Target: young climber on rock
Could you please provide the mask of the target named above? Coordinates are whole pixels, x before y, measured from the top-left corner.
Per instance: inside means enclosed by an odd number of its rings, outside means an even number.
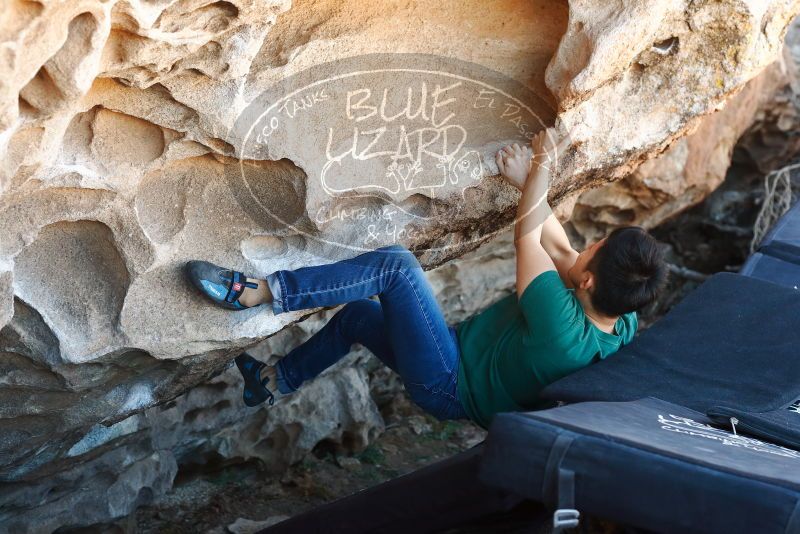
[[[636,311],[655,299],[665,282],[666,268],[656,241],[640,227],[615,229],[609,236],[578,253],[570,245],[566,233],[548,206],[549,164],[556,150],[564,149],[565,139],[555,143],[545,130],[533,138],[531,149],[514,144],[501,149],[495,157],[503,177],[522,191],[515,225],[516,291],[461,324],[448,326],[416,257],[402,246],[389,246],[336,263],[275,272],[260,280],[201,261],[188,262],[185,272],[199,290],[217,304],[238,310],[269,303],[274,313],[345,304],[320,331],[270,367],[244,353],[235,359],[244,379],[244,402],[251,407],[267,400],[272,404],[275,394],[289,394],[346,355],[354,343],[360,343],[400,375],[413,402],[439,419],[469,418],[486,428],[497,412],[529,410],[543,406],[538,393],[549,383],[610,355],[633,338],[637,325]]]

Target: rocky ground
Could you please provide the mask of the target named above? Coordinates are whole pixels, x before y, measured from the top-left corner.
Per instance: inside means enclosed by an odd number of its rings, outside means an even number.
[[[254,463],[225,466],[207,466],[201,470],[184,469],[179,474],[173,491],[159,506],[143,508],[131,519],[139,533],[230,532],[249,532],[249,522],[236,519],[245,518],[261,525],[266,521],[288,517],[365,488],[399,476],[472,447],[484,439],[485,431],[470,423],[450,421],[440,422],[425,414],[410,402],[404,393],[398,393],[380,408],[387,423],[386,431],[361,452],[354,455],[340,454],[336,447],[323,442],[300,462],[281,475],[270,474]]]

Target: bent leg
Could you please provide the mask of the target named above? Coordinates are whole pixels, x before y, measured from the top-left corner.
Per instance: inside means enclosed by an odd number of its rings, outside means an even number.
[[[302,383],[313,378],[348,354],[353,344],[358,343],[363,345],[389,367],[396,371],[396,364],[386,331],[380,302],[364,299],[349,303],[336,313],[323,328],[302,344],[295,348],[277,363],[278,381],[282,393],[289,393],[299,388]]]
[[[267,278],[273,294],[273,308],[276,313],[342,304],[368,298],[377,295],[381,303],[390,344],[395,354],[431,354],[432,365],[425,368],[415,367],[409,368],[398,361],[398,372],[414,382],[423,383],[427,377],[436,372],[451,373],[454,365],[452,356],[453,342],[445,320],[422,269],[412,253],[400,246],[389,246],[332,264],[307,267],[292,271],[277,271]]]
[[[363,254],[352,259],[326,265],[302,268],[295,271],[279,271],[267,278],[274,297],[273,306],[275,313],[324,306],[332,306],[377,295],[380,301],[384,320],[384,328],[394,359],[394,367],[402,378],[413,400],[423,408],[440,418],[463,417],[455,395],[458,360],[458,345],[452,330],[447,324],[421,267],[413,254],[398,245]],[[337,352],[334,361],[342,357]]]

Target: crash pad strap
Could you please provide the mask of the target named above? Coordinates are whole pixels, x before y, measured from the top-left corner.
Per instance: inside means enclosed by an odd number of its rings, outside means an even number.
[[[574,508],[574,497],[571,495],[562,495],[562,491],[571,493],[572,488],[562,488],[565,484],[561,484],[561,464],[570,446],[574,440],[574,436],[562,431],[556,438],[550,450],[544,472],[542,494],[544,502],[558,508]],[[568,499],[570,502],[562,502],[562,499]]]
[[[559,469],[558,482],[558,507],[561,509],[570,509],[574,508],[574,504],[575,498],[574,494],[575,488],[575,475],[574,471],[562,469]]]

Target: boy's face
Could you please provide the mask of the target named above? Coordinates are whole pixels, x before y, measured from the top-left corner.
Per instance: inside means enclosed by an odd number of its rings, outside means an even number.
[[[588,289],[591,289],[594,283],[594,276],[589,270],[589,266],[595,255],[606,242],[606,237],[585,248],[578,256],[574,264],[568,271],[568,276],[574,288]]]

